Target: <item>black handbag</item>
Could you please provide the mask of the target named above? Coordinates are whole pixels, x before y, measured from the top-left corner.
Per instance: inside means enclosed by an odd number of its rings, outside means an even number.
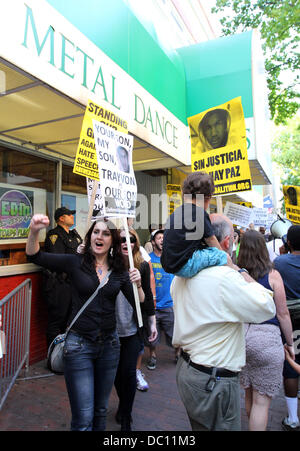
[[[287,300],[287,306],[290,314],[291,320],[293,325],[297,323],[299,324],[300,322],[300,299],[295,299],[291,300]]]
[[[48,367],[54,372],[59,373],[63,373],[64,371],[63,352],[66,339],[69,332],[71,328],[81,314],[90,303],[94,299],[98,292],[106,282],[111,272],[112,271],[108,271],[108,272],[95,291],[85,303],[78,312],[66,330],[65,334],[60,334],[53,340],[48,349],[47,357],[48,361]]]

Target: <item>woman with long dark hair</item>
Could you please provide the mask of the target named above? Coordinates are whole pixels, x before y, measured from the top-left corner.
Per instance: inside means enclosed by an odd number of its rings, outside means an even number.
[[[74,324],[67,337],[64,349],[64,372],[72,413],[71,430],[105,430],[108,401],[112,388],[119,360],[120,346],[116,331],[115,304],[118,293],[121,291],[134,310],[135,304],[132,283],[137,283],[140,302],[144,301],[144,294],[141,288],[139,271],[134,268],[128,272],[123,260],[119,233],[114,224],[109,221],[102,220],[94,222],[87,233],[85,238],[83,254],[72,255],[62,254],[51,254],[40,251],[39,242],[39,231],[49,226],[49,220],[47,216],[38,214],[33,216],[30,225],[30,231],[26,247],[26,252],[32,262],[49,269],[67,272],[71,281],[72,293],[72,311],[69,323],[96,289],[100,282],[107,278],[106,282],[89,305],[85,309]]]
[[[275,317],[261,324],[247,324],[245,329],[246,335],[246,364],[241,373],[241,383],[245,390],[245,399],[246,409],[249,420],[249,430],[265,430],[267,426],[269,406],[272,398],[278,394],[282,381],[282,374],[284,359],[284,352],[281,331],[285,338],[290,355],[294,360],[293,339],[293,332],[289,313],[286,302],[286,297],[282,279],[278,271],[274,270],[269,255],[263,235],[255,230],[249,230],[242,235],[238,259],[238,265],[248,271],[251,277],[268,289],[273,291],[276,313]]]
[[[135,396],[137,384],[136,377],[136,368],[138,356],[143,346],[143,330],[139,329],[136,316],[132,308],[127,302],[123,293],[119,293],[116,305],[117,330],[119,337],[121,346],[119,363],[115,381],[115,385],[119,400],[119,405],[116,417],[117,422],[121,422],[121,431],[130,431],[132,418],[131,414]],[[155,340],[157,335],[153,297],[150,285],[150,269],[149,264],[145,262],[140,252],[140,243],[139,238],[135,230],[131,228],[129,233],[134,265],[141,275],[140,289],[144,292],[144,301],[141,305],[143,320],[143,326],[147,332],[148,338],[150,342]],[[124,260],[126,267],[129,268],[129,264],[128,251],[125,231],[121,230],[120,234],[121,240],[121,247]]]

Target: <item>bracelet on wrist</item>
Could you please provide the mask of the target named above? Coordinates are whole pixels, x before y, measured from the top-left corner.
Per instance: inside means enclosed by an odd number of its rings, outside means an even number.
[[[137,288],[139,289],[143,286],[141,284],[136,286],[138,287]]]
[[[288,347],[293,347],[295,345],[291,344],[287,344]]]

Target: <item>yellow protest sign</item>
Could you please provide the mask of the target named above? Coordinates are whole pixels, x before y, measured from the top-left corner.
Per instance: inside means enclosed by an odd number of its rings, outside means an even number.
[[[87,177],[94,180],[99,180],[99,172],[94,138],[93,125],[93,119],[124,133],[128,133],[127,126],[127,122],[108,110],[100,106],[89,100],[85,112],[78,146],[73,169],[73,172],[79,175]]]
[[[169,215],[173,213],[174,210],[182,204],[181,189],[181,185],[167,184],[166,188],[166,192],[168,196],[168,205]]]
[[[253,208],[253,206],[252,202],[244,202],[240,201],[242,202],[234,202],[236,203],[243,206],[250,208]]]
[[[251,175],[247,153],[246,130],[244,116],[241,101],[241,96],[218,106],[188,118],[191,140],[191,148],[192,172],[201,171],[209,173],[213,176],[215,187],[215,195],[219,195],[232,192],[251,190],[252,186]]]
[[[285,204],[286,214],[287,219],[294,223],[300,223],[300,186],[294,186],[286,185],[288,186],[283,186],[283,191]]]

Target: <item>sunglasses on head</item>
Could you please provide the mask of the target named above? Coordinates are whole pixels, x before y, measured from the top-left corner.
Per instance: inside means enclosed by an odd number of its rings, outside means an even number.
[[[134,236],[130,236],[130,242],[132,243],[136,243],[137,240],[136,239]],[[126,242],[126,237],[121,237],[121,242],[122,244]]]

